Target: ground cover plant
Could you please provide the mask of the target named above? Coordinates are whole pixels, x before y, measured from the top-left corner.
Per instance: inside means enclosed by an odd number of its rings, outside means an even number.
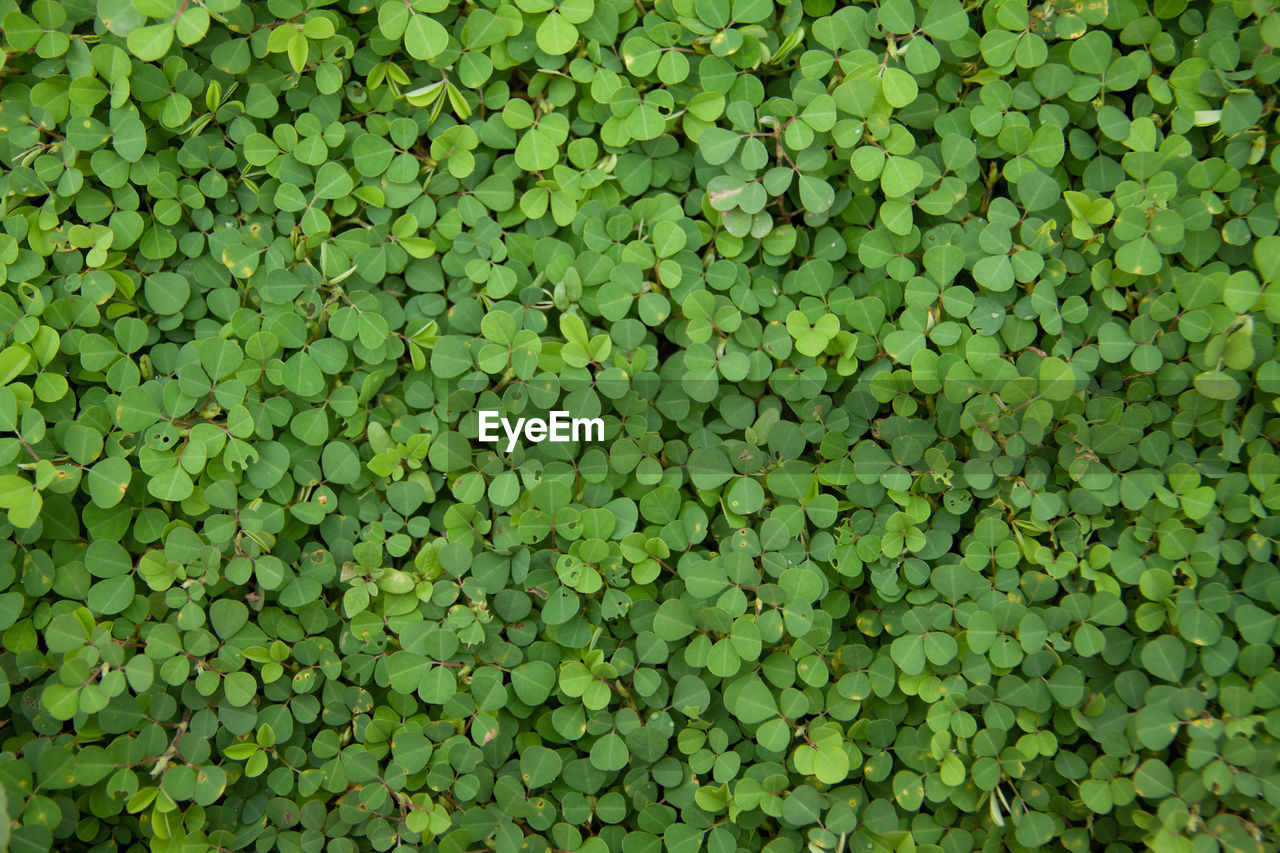
[[[1280,570],[1278,116],[1280,14],[1269,0],[928,0],[846,4],[825,0],[0,0],[0,851],[599,853],[1090,851],[1276,851],[1280,800]],[[517,420],[560,411],[605,422],[605,441],[480,442],[479,411]]]

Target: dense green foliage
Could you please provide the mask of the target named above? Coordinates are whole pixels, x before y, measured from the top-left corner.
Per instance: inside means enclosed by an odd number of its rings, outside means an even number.
[[[1269,0],[987,0],[790,0],[0,0],[0,845],[13,851],[659,853],[1032,850],[1272,851],[1280,848],[1280,569],[1280,282],[1279,13]],[[502,447],[477,441],[480,409],[526,418],[561,409],[606,421],[606,441]]]

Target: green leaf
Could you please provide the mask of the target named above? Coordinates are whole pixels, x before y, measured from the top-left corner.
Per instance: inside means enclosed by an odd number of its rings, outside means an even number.
[[[969,30],[969,21],[968,14],[958,0],[936,0],[927,7],[920,29],[932,39],[949,42],[962,38]]]
[[[57,720],[64,721],[72,720],[78,709],[80,691],[73,687],[57,683],[47,685],[40,698],[40,703],[44,711]]]
[[[129,33],[126,40],[130,52],[139,59],[145,62],[157,61],[167,54],[172,44],[175,32],[173,23],[169,22],[141,27]]]
[[[882,76],[882,87],[885,98],[892,107],[901,108],[908,106],[916,99],[918,92],[918,87],[913,77],[905,71],[895,68],[887,68]]]
[[[558,11],[552,10],[537,28],[536,39],[539,48],[546,53],[553,56],[558,56],[568,53],[577,43],[579,36],[577,28],[571,23]]]
[[[1075,372],[1071,365],[1056,357],[1048,357],[1041,360],[1038,371],[1040,393],[1048,400],[1061,401],[1070,399],[1076,392],[1077,381]]]
[[[611,732],[603,736],[593,744],[589,754],[591,763],[596,769],[607,772],[618,771],[625,767],[629,758],[629,753],[625,743],[618,734]]]
[[[531,707],[535,707],[543,703],[554,688],[556,683],[555,673],[551,666],[543,661],[532,661],[521,665],[512,671],[511,678],[512,687],[520,700]]]
[[[1195,377],[1194,382],[1195,389],[1208,398],[1216,400],[1230,400],[1237,399],[1241,393],[1241,387],[1237,380],[1224,371],[1217,370],[1202,372]]]
[[[881,173],[881,186],[886,196],[892,198],[902,197],[911,194],[919,184],[923,176],[923,168],[910,157],[890,156],[886,161]]]
[[[190,297],[190,285],[186,279],[176,273],[158,273],[147,277],[144,288],[144,294],[148,302],[157,313],[167,315],[177,314],[182,310]]]
[[[257,689],[257,684],[253,676],[245,672],[235,672],[227,675],[223,680],[223,692],[227,702],[234,707],[242,707],[248,705],[254,700]]]
[[[337,199],[349,195],[353,187],[352,179],[340,164],[332,162],[326,162],[320,168],[315,179],[315,193],[317,198],[328,199]]]
[[[345,442],[330,442],[325,447],[322,454],[322,469],[326,480],[334,483],[346,485],[354,483],[358,480],[361,474],[360,458],[356,450],[349,444]]]
[[[541,171],[549,169],[558,162],[559,156],[556,143],[541,129],[534,127],[524,133],[516,147],[516,161],[520,168],[531,171]]]
[[[726,690],[726,705],[734,716],[742,723],[749,725],[759,724],[775,716],[778,712],[775,698],[772,693],[758,676],[750,675],[736,681]]]
[[[1178,684],[1185,670],[1187,656],[1185,644],[1176,637],[1169,635],[1154,638],[1143,647],[1141,657],[1144,668],[1157,677]]]
[[[446,49],[449,38],[448,33],[442,25],[427,15],[412,14],[405,26],[403,35],[405,50],[415,59],[426,61],[433,59]]]
[[[895,640],[891,647],[891,654],[895,663],[908,675],[919,675],[924,672],[928,661],[924,636],[916,635],[906,635]]]
[[[558,777],[563,765],[562,761],[555,751],[541,746],[530,746],[522,751],[520,755],[520,767],[521,777],[526,787],[531,790],[548,785]]]
[[[1118,267],[1126,272],[1141,275],[1153,275],[1159,271],[1162,265],[1162,258],[1155,244],[1149,238],[1143,237],[1124,245],[1116,252],[1116,263]]]
[[[108,616],[121,613],[133,603],[135,591],[134,580],[130,574],[98,581],[89,588],[86,601],[90,609],[96,614]]]
[[[7,385],[23,373],[31,362],[32,358],[31,352],[24,347],[11,345],[0,351],[0,385]]]
[[[132,469],[127,460],[116,456],[98,461],[88,472],[86,480],[90,497],[94,505],[104,510],[118,505],[125,495],[132,478]]]
[[[798,184],[801,201],[807,211],[814,213],[825,213],[834,202],[835,194],[829,183],[819,178],[807,175],[801,175],[798,180]]]
[[[712,126],[703,131],[698,141],[700,153],[707,162],[713,165],[721,165],[729,161],[737,151],[741,139],[740,135],[728,129]]]
[[[182,501],[194,494],[194,484],[190,476],[183,468],[175,466],[160,473],[151,478],[147,484],[148,492],[157,499],[165,501]]]

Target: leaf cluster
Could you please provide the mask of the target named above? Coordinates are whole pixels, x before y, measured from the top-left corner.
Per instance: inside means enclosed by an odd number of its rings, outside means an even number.
[[[595,853],[1048,850],[1260,851],[1280,849],[1280,560],[1280,131],[1280,11],[1264,0],[891,0],[847,5],[830,0],[0,0],[0,850]],[[604,442],[482,443],[479,411],[514,419],[560,410],[605,422]]]

